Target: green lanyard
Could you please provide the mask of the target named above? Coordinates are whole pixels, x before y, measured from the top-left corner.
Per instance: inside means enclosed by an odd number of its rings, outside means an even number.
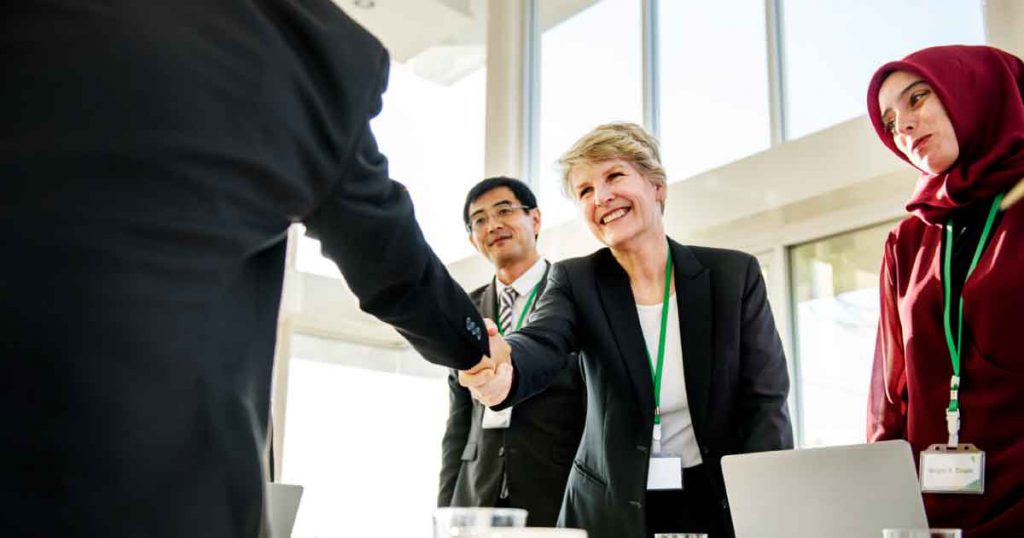
[[[654,395],[655,405],[653,438],[656,443],[656,448],[660,447],[661,433],[660,394],[664,361],[667,322],[669,309],[669,302],[672,273],[671,245],[669,245],[666,262],[664,292],[662,307],[657,363],[653,362],[646,344],[644,349],[651,367],[654,384]]]
[[[519,316],[516,324],[513,329],[513,331],[517,331],[521,328],[525,318],[535,300],[541,286],[544,281],[543,276],[539,282],[534,286],[527,298],[527,301]],[[498,305],[495,303],[495,315],[494,319],[499,319]],[[500,325],[498,327],[499,333],[503,336],[505,335]]]
[[[958,302],[959,325],[955,341],[951,326],[952,313],[951,308],[951,273],[953,242],[953,228],[951,220],[945,225],[946,241],[944,252],[943,272],[944,290],[944,326],[947,346],[950,354],[953,372],[950,384],[950,402],[947,408],[947,422],[949,437],[948,446],[957,446],[960,410],[958,392],[960,382],[961,350],[963,323],[963,294],[962,289]],[[979,261],[991,231],[1001,201],[1004,195],[1000,194],[994,199],[971,263],[964,279],[964,285]]]

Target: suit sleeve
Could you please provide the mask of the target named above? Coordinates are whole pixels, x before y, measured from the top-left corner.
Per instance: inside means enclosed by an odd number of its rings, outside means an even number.
[[[741,311],[740,388],[739,394],[740,428],[744,452],[752,452],[793,448],[793,435],[787,405],[789,382],[786,359],[767,298],[766,288],[759,265],[755,257],[750,257],[745,276],[745,288]]]
[[[337,263],[347,283],[358,299],[362,310],[395,327],[423,357],[432,362],[459,369],[469,369],[489,352],[482,319],[465,293],[452,279],[445,268],[427,244],[415,219],[412,202],[406,188],[388,177],[387,159],[379,152],[369,125],[370,119],[379,113],[388,70],[388,58],[382,48],[377,74],[378,83],[363,111],[354,111],[358,125],[349,155],[340,159],[340,175],[321,205],[304,220],[311,235],[320,239],[324,254]]]
[[[465,448],[471,428],[473,411],[473,405],[471,396],[468,390],[458,384],[457,371],[452,371],[448,377],[448,381],[450,396],[450,412],[442,442],[442,465],[437,503],[440,508],[450,506],[461,467],[461,456]]]
[[[514,368],[513,386],[508,399],[493,408],[499,410],[520,402],[544,390],[566,366],[570,357],[575,358],[577,321],[575,306],[567,273],[561,263],[552,265],[545,291],[527,325],[506,338],[512,350],[512,360]]]
[[[880,276],[880,314],[872,372],[870,380],[867,425],[867,440],[872,441],[905,438],[907,411],[905,358],[901,324],[898,313],[893,271],[895,264],[895,235],[891,233],[887,239]]]

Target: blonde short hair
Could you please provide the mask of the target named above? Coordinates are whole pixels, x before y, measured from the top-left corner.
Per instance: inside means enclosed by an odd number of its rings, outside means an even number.
[[[573,167],[581,163],[594,163],[617,159],[628,162],[638,170],[644,178],[656,185],[666,186],[666,174],[660,159],[659,143],[656,138],[637,124],[625,122],[615,122],[598,126],[581,138],[557,160],[561,170],[563,192],[570,198],[575,199],[570,180],[570,174]]]

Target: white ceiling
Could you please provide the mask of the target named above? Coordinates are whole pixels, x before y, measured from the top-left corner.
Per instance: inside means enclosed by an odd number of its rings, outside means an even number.
[[[376,36],[388,49],[394,61],[406,64],[420,76],[441,84],[451,84],[484,65],[486,61],[487,0],[334,0],[337,5]],[[537,0],[539,26],[543,30],[555,26],[598,0]]]

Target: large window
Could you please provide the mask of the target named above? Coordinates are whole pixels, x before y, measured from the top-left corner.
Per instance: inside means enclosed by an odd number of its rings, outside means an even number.
[[[765,6],[764,0],[743,0],[727,2],[660,2],[658,14],[658,63],[660,126],[664,163],[670,180],[681,179],[768,148],[770,144],[770,124]]]
[[[847,233],[793,247],[790,254],[797,354],[797,392],[800,404],[800,429],[803,447],[859,443],[865,441],[868,388],[879,312],[878,280],[885,237],[893,222]]]
[[[384,97],[384,109],[372,125],[382,151],[388,156],[391,176],[407,186],[416,208],[416,215],[428,242],[445,262],[468,256],[473,250],[468,240],[461,215],[465,193],[476,183],[484,178],[484,112],[486,73],[481,60],[474,69],[453,81],[439,82],[422,76],[407,65],[396,64],[392,67],[388,93]],[[451,52],[456,58],[461,52]],[[474,51],[474,57],[483,51]]]
[[[629,121],[641,123],[643,114],[642,83],[641,17],[640,2],[635,0],[602,0],[595,2],[537,2],[541,27],[544,31],[541,38],[540,69],[539,158],[537,175],[539,198],[546,227],[576,217],[575,205],[562,194],[560,177],[556,167],[556,159],[581,136],[599,124],[611,121]]]
[[[443,261],[448,262],[470,255],[473,249],[467,240],[461,214],[464,196],[471,186],[483,178],[486,82],[486,2],[405,2],[389,5],[379,2],[368,7],[345,6],[348,12],[382,41],[391,54],[391,69],[382,113],[370,123],[381,150],[388,157],[390,176],[406,186],[415,204],[417,219],[428,242]],[[335,277],[339,273],[333,264],[320,259],[319,244],[304,236],[299,246],[299,269]]]
[[[943,44],[980,44],[984,42],[984,25],[981,0],[866,0],[835,2],[823,2],[819,0],[782,0],[783,71],[785,82],[786,125],[788,138],[799,137],[866,113],[865,97],[870,75],[885,62],[898,59],[920,48]]]
[[[305,488],[294,531],[294,537],[340,536],[429,536],[432,509],[436,504],[441,457],[441,442],[448,414],[446,369],[430,365],[410,350],[390,350],[296,335],[293,340],[293,356],[290,362],[281,482],[301,485]]]

